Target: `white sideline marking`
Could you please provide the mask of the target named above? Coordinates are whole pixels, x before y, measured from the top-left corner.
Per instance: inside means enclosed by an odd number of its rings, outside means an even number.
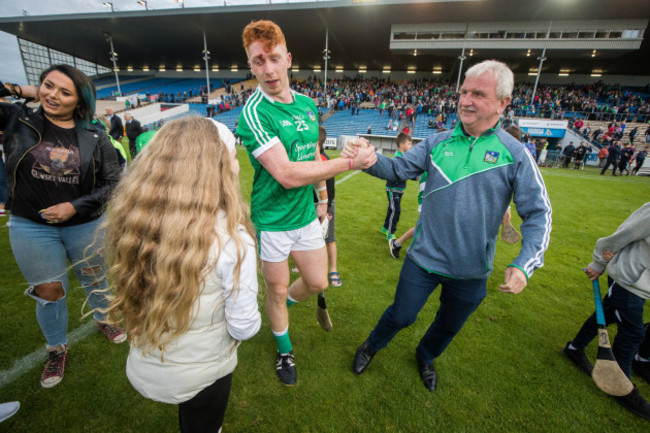
[[[338,185],[343,182],[360,172],[359,170],[356,170],[351,173],[347,175],[343,178],[336,181],[334,185]]]
[[[30,370],[46,362],[47,358],[47,354],[45,350],[41,349],[37,350],[14,362],[14,366],[10,370],[0,371],[0,389],[9,384]],[[97,331],[96,323],[92,320],[75,329],[68,334],[69,340],[69,348],[78,343]],[[360,172],[359,170],[355,170],[344,177],[336,181],[334,185],[338,185]]]
[[[0,372],[0,389],[9,384],[30,370],[40,365],[44,364],[47,359],[47,351],[41,348],[22,358],[14,362],[14,365],[11,369]],[[69,348],[82,341],[89,336],[97,332],[97,326],[94,320],[91,320],[76,328],[68,334],[69,341],[68,346]]]

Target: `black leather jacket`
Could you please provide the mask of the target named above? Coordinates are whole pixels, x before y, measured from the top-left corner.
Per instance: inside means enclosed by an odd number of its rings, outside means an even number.
[[[79,215],[94,218],[99,217],[102,213],[113,189],[119,181],[120,171],[115,151],[107,135],[92,128],[75,128],[81,158],[80,169],[81,173],[80,178],[81,196],[70,202]],[[41,142],[45,125],[45,119],[42,107],[31,108],[24,105],[0,103],[0,129],[4,132],[3,143],[8,181],[9,196],[6,205],[10,210],[15,186],[17,169],[24,156]]]

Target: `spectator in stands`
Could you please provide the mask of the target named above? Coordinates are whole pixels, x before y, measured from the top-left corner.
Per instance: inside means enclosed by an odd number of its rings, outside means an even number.
[[[144,131],[139,121],[133,118],[132,114],[126,112],[125,117],[126,124],[125,126],[126,134],[128,138],[129,142],[129,151],[132,159],[134,159],[137,153],[136,142],[137,137],[144,132]]]
[[[45,337],[48,357],[40,382],[43,388],[50,388],[62,381],[68,357],[68,260],[85,291],[99,329],[111,341],[118,344],[127,338],[122,330],[105,323],[105,314],[97,309],[109,307],[103,256],[99,256],[103,234],[100,229],[107,200],[121,177],[115,151],[108,137],[92,125],[96,96],[93,82],[79,70],[69,65],[54,65],[41,73],[39,88],[14,86],[12,94],[39,100],[41,106],[35,110],[24,105],[0,104],[0,130],[4,130],[4,144],[7,172],[16,174],[9,179],[10,196],[7,204],[11,212],[9,237],[14,258],[29,286],[24,293],[36,301],[36,318]]]
[[[368,135],[372,134],[372,132],[371,125],[368,125],[366,134],[370,134]]]
[[[632,172],[633,175],[636,175],[641,167],[642,167],[646,158],[648,149],[648,145],[644,148],[640,148],[635,157],[636,163],[636,164]]]
[[[645,138],[646,144],[650,144],[650,127],[648,127],[645,132]]]
[[[153,400],[177,405],[180,432],[220,432],[227,406],[240,341],[250,339],[260,330],[261,322],[257,301],[258,290],[255,234],[238,183],[239,168],[233,137],[226,128],[215,127],[214,121],[198,117],[187,117],[169,122],[154,137],[141,158],[136,160],[116,191],[107,214],[106,247],[114,293],[109,312],[113,323],[123,323],[131,335],[126,374],[133,387],[144,396]]]
[[[114,113],[111,107],[106,108],[106,115],[110,122],[109,135],[115,140],[120,141],[124,135],[124,131],[122,119]]]
[[[636,126],[628,133],[629,142],[632,146],[634,145],[634,141],[637,133],[638,133],[638,126]]]
[[[598,138],[603,132],[602,128],[599,127],[593,132],[592,136],[592,140],[595,141],[598,139]]]
[[[583,120],[579,118],[575,121],[574,126],[575,131],[579,133],[581,129],[584,124]]]

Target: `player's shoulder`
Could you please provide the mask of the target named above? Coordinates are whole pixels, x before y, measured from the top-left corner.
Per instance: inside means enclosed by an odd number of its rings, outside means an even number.
[[[432,147],[436,146],[441,143],[450,139],[454,131],[453,129],[451,130],[447,130],[439,132],[435,132],[427,137],[424,141],[426,145]]]
[[[265,96],[263,92],[258,88],[248,99],[244,105],[244,110],[258,109],[265,106],[264,102]]]
[[[294,92],[295,97],[296,101],[300,101],[300,102],[305,104],[312,105],[315,107],[316,105],[313,99],[309,96],[298,92]]]
[[[270,104],[266,101],[263,93],[258,88],[258,91],[254,92],[244,105],[240,114],[240,119],[247,123],[257,123],[261,120],[264,119],[271,109]]]
[[[524,151],[528,152],[524,144],[518,140],[509,133],[502,128],[501,127],[497,127],[495,134],[499,141],[514,155],[520,155]]]

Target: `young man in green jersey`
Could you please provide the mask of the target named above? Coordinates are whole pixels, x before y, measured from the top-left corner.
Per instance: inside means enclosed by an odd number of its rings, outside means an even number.
[[[255,172],[252,196],[252,220],[257,229],[262,271],[267,288],[266,308],[272,331],[277,343],[276,371],[281,381],[288,386],[296,383],[296,372],[289,332],[288,306],[325,290],[328,286],[327,255],[319,221],[326,217],[328,200],[324,180],[351,169],[364,169],[375,163],[376,156],[371,145],[353,159],[342,158],[322,161],[316,147],[318,139],[318,111],[313,99],[290,90],[288,73],[292,58],[288,51],[282,30],[272,21],[253,21],[244,29],[242,37],[251,70],[259,82],[259,86],[246,103],[239,118],[237,133],[246,147]],[[301,277],[290,286],[288,259],[290,254],[300,271]],[[312,188],[316,189],[320,200],[314,210]]]

